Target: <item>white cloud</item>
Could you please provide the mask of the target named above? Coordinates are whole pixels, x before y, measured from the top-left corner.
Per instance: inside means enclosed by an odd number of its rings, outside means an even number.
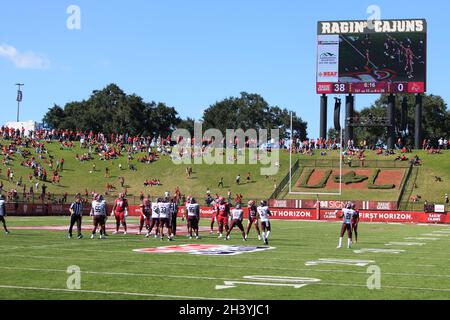
[[[44,56],[34,53],[31,51],[23,53],[19,52],[15,47],[5,44],[0,44],[0,58],[4,58],[13,62],[16,67],[22,69],[47,69],[50,65],[50,61]]]

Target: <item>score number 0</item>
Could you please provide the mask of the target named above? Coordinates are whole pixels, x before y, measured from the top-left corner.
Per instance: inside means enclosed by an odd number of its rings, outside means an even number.
[[[404,92],[405,90],[405,85],[403,83],[399,83],[398,85],[397,83],[397,92]]]

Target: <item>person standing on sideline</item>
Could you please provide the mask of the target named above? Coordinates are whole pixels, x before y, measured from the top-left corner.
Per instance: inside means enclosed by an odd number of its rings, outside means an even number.
[[[218,187],[224,188],[224,179],[222,176],[218,184]]]
[[[358,227],[360,220],[360,215],[358,210],[356,210],[356,205],[354,204],[352,204],[352,210],[356,211],[355,212],[355,214],[352,219],[352,231],[355,236],[356,243],[358,243]]]
[[[76,222],[77,226],[77,239],[82,239],[83,237],[81,232],[82,216],[83,205],[81,199],[81,194],[78,193],[75,198],[75,200],[71,205],[69,210],[71,215],[70,224],[68,232],[68,238],[71,239],[72,237],[72,233],[73,227]]]
[[[171,212],[170,218],[171,216],[171,221],[172,235],[175,236],[176,236],[177,224],[178,206],[177,199],[174,197],[171,202],[171,208],[170,212]]]
[[[228,198],[228,202],[231,206],[232,202],[232,194],[231,190],[228,190],[228,195],[227,193]]]
[[[4,230],[7,236],[9,233],[9,232],[6,225],[5,217],[7,216],[6,209],[6,203],[4,195],[0,195],[0,221],[2,222]]]

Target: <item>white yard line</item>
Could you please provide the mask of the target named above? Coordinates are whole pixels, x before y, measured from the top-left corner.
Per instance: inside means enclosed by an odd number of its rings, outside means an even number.
[[[89,271],[82,271],[80,272],[88,274],[109,275],[136,276],[153,277],[180,278],[184,279],[207,280],[234,280],[227,278],[208,277],[200,276],[172,275],[161,274],[141,273],[111,272]],[[267,269],[312,272],[340,273],[361,274],[368,274],[364,271],[357,271],[333,269],[320,269],[309,267],[311,268],[294,268],[262,267],[261,268]],[[66,273],[66,270],[58,269],[32,268],[28,268],[0,266],[0,269],[18,271],[53,272],[61,272]],[[399,273],[383,272],[383,275],[414,277],[427,277],[450,278],[450,275],[436,274],[427,274],[405,273]],[[226,267],[226,265],[220,265],[202,264],[202,266],[213,267]],[[178,263],[164,263],[167,265],[180,265],[189,266],[188,264]],[[227,266],[229,267],[247,269],[250,267],[249,266]],[[160,262],[155,262],[153,263],[160,264]],[[190,265],[194,267],[198,265]]]
[[[427,288],[413,287],[393,286],[382,286],[381,289],[389,289],[408,290],[425,291],[446,292],[450,292],[450,288],[439,289],[437,288]],[[367,288],[367,285],[348,284],[328,283],[319,282],[317,283],[312,283],[309,285],[316,285],[333,286],[352,287],[356,287]]]
[[[53,291],[57,292],[80,293],[87,293],[107,295],[132,296],[150,297],[167,298],[181,299],[200,300],[235,300],[237,299],[222,298],[200,297],[191,296],[169,295],[154,294],[144,293],[122,292],[107,291],[85,290],[77,290],[54,288],[32,287],[18,286],[4,285],[0,285],[0,289],[28,290],[37,291]]]
[[[75,257],[77,258],[68,258],[59,256],[55,257],[51,256],[34,256],[24,255],[10,254],[8,256],[29,259],[27,258],[42,259],[52,259],[73,260],[100,261],[105,261],[105,259],[91,258]],[[277,258],[269,258],[271,257],[264,258],[260,258],[252,257],[252,260],[258,260],[265,261],[269,260],[276,261],[288,261],[295,262],[304,263],[309,260],[317,258],[317,255],[312,258],[291,259]],[[393,263],[379,263],[385,265],[399,266],[406,267],[424,267],[431,268],[436,267],[435,265],[423,264],[415,264]],[[113,259],[108,259],[108,261],[114,262],[137,263],[148,263],[152,264],[157,262],[138,260]],[[443,259],[446,260],[450,260],[450,259]],[[237,257],[238,259],[241,257]]]
[[[77,248],[77,253],[84,252],[92,252],[99,253],[99,249],[101,253],[121,254],[125,254],[123,250],[127,250],[127,247],[120,251],[118,250],[106,250],[106,248],[98,249],[100,248],[92,249],[81,249]],[[306,249],[302,248],[298,250],[300,250],[303,255],[308,254],[314,257],[318,256],[317,255],[317,249]],[[278,254],[287,253],[292,253],[292,249],[290,250],[281,250],[278,247],[274,253]],[[54,251],[73,251],[73,248],[59,248],[55,246]],[[450,253],[444,253],[434,253],[435,256],[439,256],[450,257]],[[164,246],[175,245],[175,243],[161,242],[159,246]],[[44,245],[39,247],[34,247],[31,249],[38,250],[43,250],[47,249]],[[185,256],[185,253],[171,253],[170,256]],[[284,261],[287,259],[281,258],[273,258],[267,257],[268,260],[275,260]],[[177,242],[176,245],[183,245],[191,242]],[[420,247],[416,247],[413,249],[417,250],[421,249]],[[424,253],[424,251],[415,251],[418,253]],[[450,260],[450,258],[446,259],[442,257],[442,260]],[[229,244],[224,241],[224,245]],[[417,257],[417,259],[422,259],[422,257]],[[103,243],[107,243],[105,239]],[[380,244],[380,246],[384,246],[384,244]],[[234,245],[239,245],[238,243]],[[145,245],[145,243],[142,244]]]

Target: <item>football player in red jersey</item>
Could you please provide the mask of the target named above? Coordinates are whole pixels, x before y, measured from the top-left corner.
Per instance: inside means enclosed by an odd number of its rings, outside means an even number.
[[[248,235],[253,224],[254,224],[258,236],[258,240],[261,240],[261,234],[259,226],[259,218],[255,200],[252,200],[248,202],[248,208],[249,212],[248,217],[248,222],[246,232],[246,240],[248,236]]]
[[[214,224],[217,220],[218,222],[218,210],[217,210],[219,203],[219,198],[216,198],[216,200],[213,206],[214,212],[211,217],[210,228],[210,234],[213,234],[214,232]]]
[[[147,230],[147,237],[149,234],[150,227],[151,213],[152,213],[150,200],[147,198],[145,198],[140,206],[141,213],[140,218],[139,230],[138,234],[139,236],[142,232],[145,223],[145,226]]]
[[[352,219],[352,230],[355,235],[356,244],[358,241],[358,226],[360,219],[359,211],[357,210],[356,209],[356,205],[354,204],[353,203],[352,208],[355,212],[355,214]]]
[[[226,232],[228,232],[229,228],[228,224],[228,220],[230,213],[230,206],[225,200],[223,197],[219,197],[219,202],[216,208],[216,214],[218,218],[219,231],[219,235],[218,239],[223,237],[223,233],[224,227]]]
[[[123,193],[121,193],[120,195],[119,193],[119,198],[115,200],[111,215],[112,217],[114,214],[116,221],[116,231],[112,234],[116,234],[120,231],[119,230],[121,223],[124,229],[124,234],[126,235],[127,234],[127,230],[126,217],[128,214],[128,202]]]

